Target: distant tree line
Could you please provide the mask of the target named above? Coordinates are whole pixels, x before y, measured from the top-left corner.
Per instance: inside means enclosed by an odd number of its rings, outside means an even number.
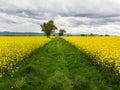
[[[58,29],[56,25],[55,25],[53,20],[49,20],[48,22],[43,22],[45,23],[40,24],[40,26],[42,29],[42,30],[47,37],[50,38],[51,34],[54,32]],[[91,33],[89,34],[81,34],[76,36],[111,36],[109,34],[101,35],[99,35]],[[60,36],[64,36],[64,33],[66,33],[66,30],[64,29],[60,29],[58,35]],[[68,35],[66,36],[72,36],[72,34]],[[55,34],[54,33],[54,35],[55,35]]]
[[[80,34],[80,36],[111,36],[109,34],[101,35],[99,35],[91,33],[89,34]]]

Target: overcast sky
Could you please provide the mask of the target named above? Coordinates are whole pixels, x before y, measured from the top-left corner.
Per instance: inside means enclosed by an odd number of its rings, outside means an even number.
[[[62,28],[67,30],[67,33],[78,33],[76,34],[85,33],[105,34],[118,35],[120,35],[120,0],[0,0],[0,31],[6,31],[25,32],[41,32],[40,24],[47,21],[52,19],[53,21],[54,19],[55,23],[59,29]]]

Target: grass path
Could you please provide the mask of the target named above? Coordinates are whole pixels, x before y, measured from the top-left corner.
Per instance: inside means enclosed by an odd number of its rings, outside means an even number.
[[[8,80],[4,80],[6,81],[4,83],[0,83],[0,89],[3,90],[120,90],[120,87],[116,86],[108,85],[106,81],[105,82],[104,74],[103,74],[93,66],[91,65],[89,61],[82,57],[79,52],[76,48],[72,46],[64,40],[62,39],[56,38],[42,48],[38,50],[38,52],[29,58],[28,58],[27,62],[26,62],[21,66],[19,70],[12,79]]]

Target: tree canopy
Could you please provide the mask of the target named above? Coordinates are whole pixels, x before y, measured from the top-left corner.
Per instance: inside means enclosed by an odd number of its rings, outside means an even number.
[[[59,32],[59,36],[64,36],[64,33],[66,33],[66,30],[64,29],[60,29]]]
[[[51,34],[52,33],[57,29],[56,25],[55,25],[53,20],[49,20],[48,22],[43,22],[45,23],[41,24],[40,25],[42,29],[42,30],[49,39]]]

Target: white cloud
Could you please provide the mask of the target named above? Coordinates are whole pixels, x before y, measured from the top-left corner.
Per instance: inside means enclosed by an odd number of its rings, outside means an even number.
[[[106,33],[111,34],[119,34],[120,36],[120,6],[120,0],[76,0],[0,0],[0,31],[4,30],[13,31],[31,31],[40,32],[40,28],[39,24],[43,22],[51,19],[55,20],[55,24],[60,28],[64,28],[66,29],[68,33],[93,33],[102,34]]]

